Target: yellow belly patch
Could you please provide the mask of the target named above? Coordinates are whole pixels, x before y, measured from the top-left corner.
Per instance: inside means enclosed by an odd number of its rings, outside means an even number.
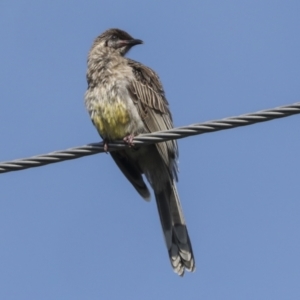
[[[111,103],[106,102],[104,103],[98,103],[94,111],[92,118],[95,126],[103,138],[114,139],[119,139],[123,138],[128,134],[127,130],[127,126],[130,120],[129,114],[124,103],[120,101],[118,101]]]

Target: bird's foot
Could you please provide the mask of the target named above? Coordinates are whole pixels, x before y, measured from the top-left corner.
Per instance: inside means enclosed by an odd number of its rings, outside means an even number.
[[[123,141],[130,147],[134,147],[134,145],[133,140],[134,136],[135,135],[131,134],[129,135],[125,137],[124,137]]]
[[[109,140],[105,139],[103,141],[103,148],[106,153],[108,153],[108,141]]]

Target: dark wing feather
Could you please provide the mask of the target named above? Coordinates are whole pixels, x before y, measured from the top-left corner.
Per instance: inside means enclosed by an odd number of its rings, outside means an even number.
[[[168,106],[168,102],[165,96],[163,88],[158,76],[153,70],[135,61],[128,59],[128,65],[132,68],[135,79],[131,83],[129,88],[134,102],[145,125],[149,132],[152,132],[166,130],[173,128],[172,117]],[[169,168],[177,180],[177,169],[176,160],[178,156],[178,148],[176,140],[156,144],[157,149],[165,162],[169,167]]]
[[[141,196],[146,200],[150,200],[150,193],[143,179],[141,170],[138,168],[136,163],[128,156],[124,150],[119,150],[121,151],[116,151],[110,152],[110,154],[120,169],[129,181],[134,187]]]

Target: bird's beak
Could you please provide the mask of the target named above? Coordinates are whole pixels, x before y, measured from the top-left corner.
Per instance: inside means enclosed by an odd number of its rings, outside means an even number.
[[[139,39],[131,39],[133,40],[129,40],[128,43],[130,45],[135,46],[133,45],[143,44],[143,41]]]
[[[120,44],[120,46],[126,46],[124,45],[132,46],[140,44],[143,44],[143,41],[139,39],[133,39],[129,40],[123,40],[119,42]]]

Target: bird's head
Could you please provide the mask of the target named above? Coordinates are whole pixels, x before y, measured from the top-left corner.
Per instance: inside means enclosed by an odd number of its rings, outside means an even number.
[[[98,47],[110,49],[116,51],[121,55],[123,56],[129,51],[131,47],[143,43],[143,41],[139,39],[135,39],[132,37],[127,33],[126,32],[119,29],[109,29],[96,38],[93,47]]]

